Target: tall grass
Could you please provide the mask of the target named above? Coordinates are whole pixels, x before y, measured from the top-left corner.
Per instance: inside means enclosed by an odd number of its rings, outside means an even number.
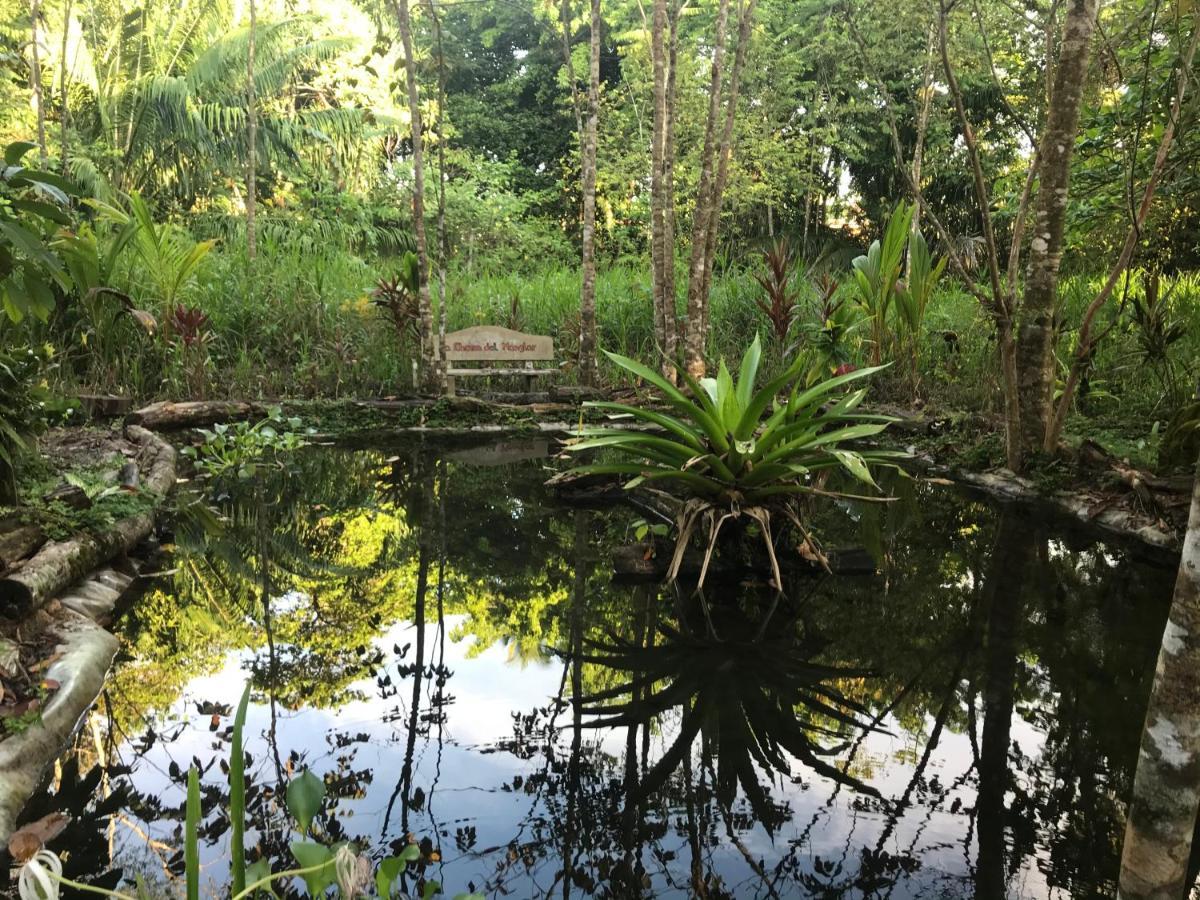
[[[218,246],[180,302],[206,314],[204,394],[213,397],[328,397],[388,395],[410,391],[414,348],[369,301],[376,281],[393,273],[388,258],[369,261],[339,246],[322,247],[277,240],[267,232],[252,265],[240,244]],[[1167,314],[1184,325],[1184,334],[1169,347],[1165,359],[1149,359],[1130,305],[1145,292],[1145,273],[1134,271],[1100,316],[1096,330],[1104,334],[1077,402],[1077,414],[1097,419],[1165,420],[1180,399],[1167,393],[1189,393],[1200,370],[1200,272],[1162,278]],[[916,382],[893,371],[876,382],[879,394],[909,403],[918,398],[940,405],[999,413],[1000,399],[994,324],[963,286],[946,277],[931,296],[917,348],[919,373]],[[500,324],[554,337],[566,382],[574,378],[572,362],[578,346],[580,273],[548,257],[543,269],[479,275],[480,266],[448,273],[448,323],[451,330],[478,324]],[[59,368],[70,387],[120,387],[140,400],[187,397],[195,388],[169,335],[145,335],[129,319],[118,317],[98,374],[94,348],[79,340],[82,325],[65,313],[63,318],[74,330],[57,335],[68,349]],[[649,268],[631,260],[601,268],[596,285],[599,346],[648,361],[655,358]],[[755,302],[762,290],[752,277],[754,263],[730,265],[715,275],[711,297],[709,358],[737,359],[757,334],[770,337],[770,325]],[[1073,353],[1078,323],[1101,277],[1074,275],[1061,282],[1058,353],[1063,373]],[[787,362],[787,342],[765,341],[763,370],[767,378]],[[865,328],[852,337],[854,363],[866,363]],[[679,260],[677,310],[682,318],[686,277],[684,261]],[[839,291],[849,302],[849,277],[843,271]],[[602,377],[615,382],[620,373],[602,367]],[[137,272],[130,272],[131,288],[136,287]]]

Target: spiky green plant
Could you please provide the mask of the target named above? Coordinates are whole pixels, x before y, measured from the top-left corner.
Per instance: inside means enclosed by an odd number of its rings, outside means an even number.
[[[855,258],[852,262],[855,292],[855,298],[865,313],[870,324],[871,362],[877,365],[882,362],[885,350],[893,337],[889,321],[894,303],[900,290],[900,277],[906,241],[913,215],[913,207],[901,201],[888,221],[882,242],[876,240],[871,243],[867,254]]]
[[[757,335],[741,361],[736,380],[722,360],[716,378],[694,379],[681,372],[688,394],[641,362],[605,351],[614,364],[657,388],[671,412],[613,402],[591,402],[588,406],[653,426],[654,430],[632,430],[615,425],[585,426],[567,448],[572,453],[598,450],[616,453],[622,459],[589,463],[573,468],[574,473],[630,476],[626,489],[650,482],[668,485],[686,501],[676,521],[677,543],[668,578],[675,578],[688,540],[702,522],[707,525],[708,544],[700,579],[702,584],[721,526],[744,515],[760,524],[777,586],[781,584],[771,531],[771,509],[804,530],[792,499],[804,494],[830,494],[816,483],[825,471],[840,469],[871,488],[877,488],[871,472],[872,465],[892,464],[900,454],[890,451],[849,449],[848,442],[880,434],[891,419],[858,411],[867,390],[847,388],[884,367],[865,368],[824,380],[806,388],[801,380],[807,361],[802,357],[756,392],[755,385],[762,352]]]

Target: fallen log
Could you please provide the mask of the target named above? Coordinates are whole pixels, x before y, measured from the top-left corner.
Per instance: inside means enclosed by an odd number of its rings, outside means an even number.
[[[124,421],[128,425],[137,425],[156,430],[164,431],[206,426],[219,422],[236,421],[265,416],[268,409],[262,404],[243,401],[198,401],[176,402],[166,401],[152,404],[129,414]]]
[[[63,541],[49,542],[19,568],[0,579],[0,615],[11,622],[18,621],[95,568],[120,554],[127,552],[151,533],[155,520],[153,509],[115,522],[103,534],[81,533]],[[156,435],[138,426],[128,426],[125,435],[141,447],[146,455],[153,454],[144,482],[144,490],[165,496],[175,482],[175,450]]]
[[[46,537],[41,527],[34,525],[24,525],[0,535],[0,571],[6,570],[25,558],[38,549],[46,541]]]
[[[549,389],[550,400],[577,404],[590,400],[602,400],[608,396],[608,392],[603,389],[579,385],[551,385]]]

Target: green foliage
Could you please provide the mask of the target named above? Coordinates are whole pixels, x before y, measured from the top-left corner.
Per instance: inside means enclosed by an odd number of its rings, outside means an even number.
[[[1200,398],[1183,405],[1170,420],[1163,433],[1159,453],[1159,465],[1164,468],[1173,468],[1186,469],[1194,465],[1200,454]]]
[[[272,407],[266,418],[252,424],[247,422],[219,423],[211,429],[199,429],[204,442],[199,445],[185,447],[182,453],[192,459],[199,470],[212,478],[234,471],[240,479],[252,479],[264,464],[278,463],[277,456],[303,447],[307,443],[296,430],[303,424],[298,417],[285,417],[281,407]]]
[[[15,349],[7,352],[0,345],[0,504],[15,504],[17,497],[17,468],[21,455],[30,449],[32,439],[51,422],[61,422],[71,412],[71,406],[62,402],[42,381],[43,359],[31,349]]]
[[[0,301],[7,316],[14,324],[30,316],[46,322],[55,306],[55,290],[68,291],[71,285],[67,270],[52,244],[52,237],[57,228],[71,224],[70,199],[77,193],[75,188],[59,176],[24,166],[21,161],[36,146],[28,142],[16,142],[5,147],[3,164],[0,168]]]
[[[813,488],[807,477],[829,469],[843,469],[856,479],[875,488],[869,467],[895,458],[885,451],[854,451],[842,445],[881,433],[891,419],[856,411],[866,395],[866,389],[852,390],[826,406],[841,388],[881,371],[879,367],[863,369],[821,381],[806,390],[799,381],[803,362],[796,363],[756,391],[755,383],[762,352],[757,337],[743,358],[736,381],[722,360],[717,378],[687,379],[688,395],[645,365],[617,354],[606,353],[615,364],[656,387],[674,415],[643,406],[591,401],[587,406],[648,423],[667,435],[607,426],[584,427],[568,448],[572,453],[606,448],[628,458],[630,462],[588,464],[576,467],[576,472],[633,476],[626,487],[661,481],[686,494],[725,504],[761,504],[773,496],[809,493]],[[787,399],[780,402],[778,395],[787,390]],[[775,411],[762,418],[772,403]]]
[[[325,796],[325,787],[323,781],[313,774],[309,769],[305,769],[300,775],[292,779],[287,786],[286,797],[288,811],[298,823],[301,833],[305,834],[309,833],[313,819],[319,811]]]
[[[866,322],[858,313],[857,306],[849,302],[844,295],[839,295],[838,284],[826,275],[820,283],[820,294],[809,311],[803,311],[797,322],[798,341],[787,351],[789,357],[801,356],[808,361],[804,380],[808,385],[819,379],[851,370],[855,356],[854,332]]]
[[[214,240],[195,242],[185,230],[171,225],[156,223],[149,207],[136,191],[128,196],[128,212],[114,205],[93,201],[103,219],[115,225],[118,230],[114,245],[120,245],[128,229],[134,229],[129,239],[141,263],[146,285],[156,308],[164,312],[175,306],[185,290],[195,282],[199,266],[215,245]]]
[[[872,362],[877,366],[884,360],[892,339],[890,320],[893,313],[892,306],[897,297],[906,241],[913,214],[913,206],[902,201],[889,218],[882,242],[878,240],[872,241],[866,255],[855,257],[852,263],[856,299],[866,315],[869,324]]]

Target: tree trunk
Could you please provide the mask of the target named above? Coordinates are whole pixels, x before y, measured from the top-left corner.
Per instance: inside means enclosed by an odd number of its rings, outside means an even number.
[[[653,102],[652,125],[650,213],[652,277],[652,305],[655,339],[658,349],[665,354],[664,369],[672,356],[667,351],[667,299],[665,283],[665,257],[664,161],[666,122],[666,61],[665,34],[667,14],[667,0],[654,0],[651,34],[651,54],[653,78]]]
[[[70,68],[67,61],[70,29],[73,6],[72,0],[67,0],[64,8],[63,19],[63,27],[61,43],[60,80],[59,90],[61,111],[60,116],[60,168],[63,175],[67,174],[68,112],[68,88]]]
[[[30,27],[30,47],[31,51],[30,80],[37,125],[37,139],[40,163],[44,166],[47,159],[46,133],[41,71],[39,21],[40,15],[40,0],[31,0],[30,7],[31,22]]]
[[[256,226],[257,120],[257,110],[255,76],[256,8],[256,0],[249,0],[249,31],[247,49],[247,104],[248,144],[246,186],[247,191],[246,204],[247,249],[248,259],[253,260],[256,256]]]
[[[1050,424],[1055,373],[1053,354],[1055,312],[1059,267],[1061,262],[1070,176],[1070,165],[1075,143],[1092,36],[1097,20],[1098,0],[1069,0],[1063,27],[1063,34],[1044,131],[1039,149],[1040,179],[1029,254],[1028,273],[1016,350],[1022,454],[1040,451]]]
[[[592,386],[597,380],[595,291],[596,281],[595,236],[597,163],[599,100],[599,69],[601,30],[600,0],[591,0],[588,111],[582,143],[583,218],[582,233],[582,278],[580,312],[579,368],[581,383]]]
[[[1121,900],[1179,900],[1188,894],[1187,874],[1195,825],[1200,807],[1200,463],[1198,459],[1192,494],[1189,522],[1170,611],[1164,632],[1144,728],[1125,835],[1118,895]]]
[[[912,162],[912,180],[917,189],[911,223],[911,232],[915,235],[920,234],[921,209],[922,205],[920,187],[921,183],[925,142],[932,102],[933,90],[933,68],[935,29],[931,24],[928,35],[925,66],[923,72],[920,103],[920,111],[918,117],[916,139]]]
[[[677,80],[678,32],[680,7],[669,9],[668,26],[663,146],[662,175],[663,194],[661,200],[663,257],[662,261],[663,307],[665,339],[664,351],[671,364],[665,367],[664,374],[675,380],[675,363],[678,358],[679,330],[676,290],[675,259],[675,191],[674,182],[675,152],[675,107]]]
[[[705,321],[704,299],[701,294],[704,277],[709,217],[712,213],[716,131],[720,110],[726,37],[730,0],[720,0],[718,11],[709,92],[709,101],[701,160],[701,166],[692,231],[692,241],[689,270],[685,343],[685,365],[689,373],[695,377],[702,377],[706,371],[705,355],[707,336]]]
[[[676,10],[668,8],[667,0],[655,0],[651,43],[654,95],[651,189],[651,213],[652,287],[655,339],[663,355],[661,368],[664,375],[674,380],[677,349],[677,315],[675,289],[674,146],[674,108],[678,35],[678,15]]]
[[[704,262],[704,272],[701,290],[703,309],[703,324],[705,335],[709,330],[709,300],[713,263],[724,192],[728,177],[741,76],[744,67],[750,41],[750,33],[757,0],[748,0],[739,20],[738,43],[735,53],[734,65],[731,73],[724,125],[718,153],[717,172],[713,187],[712,206],[708,221]]]
[[[393,0],[404,52],[408,100],[411,124],[413,175],[413,220],[419,280],[418,304],[420,359],[422,387],[427,391],[438,390],[438,375],[435,364],[437,355],[432,338],[432,308],[429,284],[429,262],[425,223],[425,188],[423,164],[423,136],[416,62],[413,49],[412,27],[409,10],[409,0]]]
[[[438,154],[438,204],[436,225],[439,257],[438,276],[438,293],[439,305],[438,316],[437,355],[441,362],[445,363],[446,348],[445,343],[448,316],[446,288],[449,248],[446,224],[446,179],[445,140],[443,122],[446,113],[445,64],[441,27],[435,0],[427,0],[429,12],[435,28],[438,72],[438,105],[435,132]]]

